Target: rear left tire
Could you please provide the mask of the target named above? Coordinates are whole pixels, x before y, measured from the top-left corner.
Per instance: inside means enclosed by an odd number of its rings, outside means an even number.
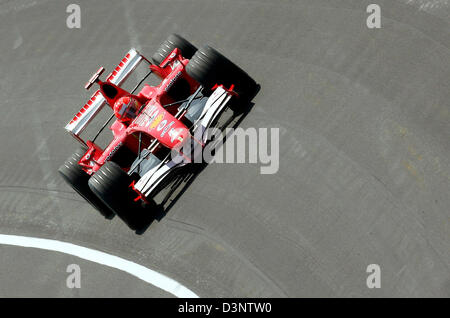
[[[152,58],[155,64],[160,65],[167,56],[176,48],[180,50],[183,57],[189,59],[192,57],[197,50],[197,48],[184,38],[177,34],[171,34],[160,46],[154,54]]]

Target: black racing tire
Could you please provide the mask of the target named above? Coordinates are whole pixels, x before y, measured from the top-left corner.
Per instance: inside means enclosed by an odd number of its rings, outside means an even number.
[[[78,163],[81,158],[86,152],[86,148],[79,148],[75,153],[68,158],[65,162],[58,170],[58,171],[64,180],[81,196],[96,209],[106,218],[112,218],[115,214],[89,189],[88,182],[90,177],[81,167]]]
[[[235,86],[234,91],[241,97],[245,99],[251,98],[256,91],[257,85],[255,81],[248,74],[235,64],[212,47],[208,46],[204,46],[197,51],[191,59],[186,67],[186,71],[188,75],[208,89],[210,89],[216,84],[222,84],[228,88],[233,84]]]
[[[180,50],[183,57],[189,59],[192,57],[197,50],[197,48],[188,41],[179,35],[175,34],[171,34],[160,46],[157,51],[153,54],[152,59],[156,65],[160,65],[167,56],[176,48]]]
[[[131,229],[136,230],[139,228],[138,222],[144,210],[141,205],[140,201],[133,201],[137,196],[136,192],[131,189],[130,185],[133,180],[120,166],[110,160],[104,164],[89,180],[88,184],[93,193],[106,205],[120,217]]]

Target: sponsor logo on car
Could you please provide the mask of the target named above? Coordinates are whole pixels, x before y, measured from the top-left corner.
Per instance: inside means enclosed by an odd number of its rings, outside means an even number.
[[[161,122],[164,117],[164,114],[160,114],[156,116],[157,117],[153,119],[153,122],[152,120],[149,126],[149,129],[153,129],[154,128]]]
[[[176,128],[171,128],[168,133],[168,134],[170,137],[171,142],[173,143],[175,140],[176,139],[180,142],[184,141],[182,136],[179,136],[180,131],[175,129]]]
[[[165,92],[167,92],[173,85],[176,81],[181,75],[182,74],[181,71],[179,72],[172,78],[168,84],[165,89]]]
[[[122,145],[123,144],[121,141],[120,143],[116,145],[106,158],[105,161],[105,162],[110,160],[110,159],[117,151]]]
[[[166,126],[160,136],[163,137],[164,137],[165,133],[169,130],[171,126],[173,126],[175,122],[173,121],[168,125]]]
[[[167,120],[163,120],[157,127],[157,129],[156,127],[157,131],[161,131],[167,123]]]

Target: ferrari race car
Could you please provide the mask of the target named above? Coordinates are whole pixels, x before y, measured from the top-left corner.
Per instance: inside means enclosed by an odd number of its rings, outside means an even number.
[[[113,71],[103,81],[99,78],[105,70],[102,66],[86,84],[84,88],[89,89],[95,84],[100,87],[66,126],[65,129],[82,145],[58,170],[66,182],[87,201],[106,217],[111,217],[115,214],[125,221],[130,228],[136,229],[136,225],[132,223],[132,214],[148,211],[148,207],[154,196],[163,188],[186,166],[199,162],[196,158],[208,142],[208,130],[212,129],[223,112],[228,108],[250,98],[258,85],[248,74],[214,49],[208,46],[198,49],[179,35],[173,34],[164,42],[152,57],[153,63],[134,49],[130,50]],[[91,140],[86,140],[80,135],[106,104],[113,112],[108,120]],[[123,84],[141,62],[148,63],[148,70],[130,93],[123,88]],[[113,135],[112,141],[104,149],[96,143],[97,136],[114,119],[110,128]],[[154,74],[162,80],[158,86],[152,86],[144,83],[150,74]]]

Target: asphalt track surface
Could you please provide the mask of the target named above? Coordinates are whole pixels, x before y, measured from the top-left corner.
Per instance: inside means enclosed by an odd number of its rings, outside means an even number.
[[[382,29],[370,31],[366,26],[368,1],[345,0],[261,1],[244,0],[228,1],[77,1],[82,11],[81,29],[66,28],[68,1],[0,1],[0,233],[54,239],[88,247],[128,259],[171,277],[202,297],[266,297],[339,296],[386,297],[450,296],[450,209],[450,0],[376,0],[382,9]],[[280,127],[280,169],[275,175],[261,175],[258,164],[217,164],[206,167],[163,218],[152,223],[144,234],[138,236],[117,218],[105,220],[78,196],[61,180],[56,170],[73,151],[76,144],[62,128],[89,96],[82,86],[100,64],[110,70],[132,45],[150,57],[165,37],[174,32],[182,34],[198,46],[209,43],[247,70],[262,87],[240,127]],[[58,253],[14,247],[1,246],[0,296],[135,296],[158,297],[170,295],[127,274]],[[76,291],[65,288],[66,266],[76,262],[86,274],[82,288]],[[366,267],[372,263],[381,265],[381,289],[366,288]]]

